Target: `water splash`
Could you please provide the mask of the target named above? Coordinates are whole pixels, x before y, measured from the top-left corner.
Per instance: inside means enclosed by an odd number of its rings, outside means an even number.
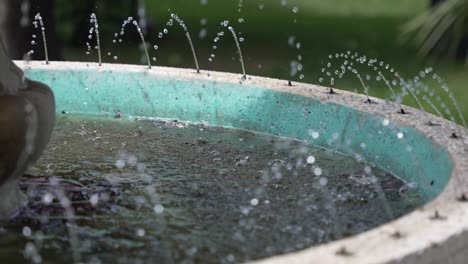
[[[197,73],[200,73],[200,70],[195,48],[191,37],[187,27],[183,20],[181,20],[179,16],[175,14],[171,14],[171,19],[173,19],[181,26],[184,31],[190,46],[192,54],[193,54],[194,61],[197,71]],[[171,25],[173,24],[169,22],[166,24]]]
[[[101,48],[100,41],[99,27],[97,17],[95,13],[92,13],[90,17],[90,22],[92,25],[92,26],[89,32],[88,39],[92,39],[92,34],[94,31],[96,38],[96,46],[98,53],[98,58],[99,66],[103,65],[102,64]],[[88,51],[88,53],[91,49],[91,47],[87,41]]]
[[[434,96],[434,92],[430,92],[429,87],[418,79],[414,78],[413,80],[408,80],[408,84],[412,86],[419,91],[420,91],[424,92],[423,97],[423,99],[432,109],[439,117],[444,118],[444,116],[437,106],[432,101],[430,98]]]
[[[242,51],[240,45],[239,40],[235,31],[233,27],[229,25],[228,30],[231,31],[233,37],[238,50],[239,58],[239,60],[241,64],[243,76],[244,80],[246,77],[246,73],[244,61]]]
[[[148,33],[148,22],[146,6],[145,0],[138,0],[137,15],[138,13],[138,22],[141,29],[143,35],[146,36]],[[142,52],[140,60],[143,63],[145,63],[146,57],[145,53]],[[150,47],[150,43],[148,42],[143,46],[139,48],[143,51],[144,47]]]
[[[364,83],[362,78],[354,66],[353,68],[354,62],[361,65],[366,66],[374,71],[377,74],[376,81],[383,81],[385,85],[391,91],[392,95],[395,99],[395,103],[398,104],[401,113],[405,113],[405,112],[401,104],[403,98],[406,94],[407,90],[416,102],[421,110],[425,111],[424,107],[412,88],[390,65],[376,59],[369,59],[365,56],[360,56],[357,52],[353,54],[349,51],[347,52],[328,56],[329,60],[326,67],[331,69],[332,65],[332,60],[341,60],[343,61],[340,67],[341,71],[337,70],[333,71],[337,75],[339,79],[343,78],[348,69],[357,76],[363,86],[364,91],[370,103],[370,101],[368,93],[369,87]],[[330,83],[333,87],[335,78],[331,74],[332,69],[327,70],[322,67],[322,73],[325,73],[330,79]],[[384,70],[398,80],[389,81],[383,72]],[[397,94],[393,86],[397,86],[399,85],[401,89],[401,94]],[[323,75],[318,81],[323,82],[324,78]]]
[[[454,116],[446,104],[442,100],[440,96],[435,97],[443,111],[440,111],[435,105],[430,98],[434,97],[436,94],[435,90],[429,87],[424,81],[425,80],[431,78],[437,82],[437,87],[444,91],[448,96],[457,112],[460,121],[462,125],[466,128],[466,122],[463,114],[456,99],[453,94],[450,90],[448,86],[440,76],[436,73],[432,67],[428,67],[420,71],[418,75],[414,76],[411,80],[408,81],[408,89],[418,89],[417,92],[424,92],[423,98],[431,107],[441,118],[445,118],[447,116],[452,121],[456,121]]]
[[[379,78],[380,77],[381,77],[385,85],[388,87],[392,94],[395,99],[395,101],[399,106],[400,109],[403,109],[401,104],[402,100],[401,96],[398,96],[390,83],[382,73],[380,70],[378,73]]]
[[[416,102],[421,110],[425,111],[424,107],[419,99],[410,85],[408,85],[404,79],[388,64],[386,64],[382,61],[379,62],[377,59],[370,59],[366,65],[371,68],[375,71],[378,71],[380,76],[384,82],[387,87],[391,86],[391,85],[395,86],[399,85],[401,89],[402,93],[400,95],[396,95],[395,99],[396,103],[398,101],[402,113],[404,113],[404,109],[401,106],[401,102],[403,98],[406,94],[406,90],[409,91],[412,97]],[[399,80],[400,82],[394,80],[390,83],[385,77],[382,72],[379,66]],[[395,90],[391,92],[395,94]],[[375,65],[378,61],[379,63]]]
[[[398,72],[395,72],[394,76],[400,80],[400,86],[403,88],[401,89],[405,88],[409,91],[411,95],[417,103],[419,107],[422,111],[426,111],[424,107],[416,94],[413,87],[407,83],[406,82],[402,77],[401,78]]]
[[[20,25],[24,28],[28,26],[30,22],[29,12],[31,8],[31,4],[29,0],[23,0],[20,7],[21,13]]]
[[[239,14],[242,13],[243,9],[243,0],[239,0],[238,5],[238,12]],[[244,23],[245,21],[246,20],[242,17],[239,17],[238,20],[239,23]]]
[[[34,18],[33,24],[36,29],[40,27],[40,28],[42,35],[44,49],[45,59],[46,64],[49,64],[48,52],[47,43],[46,37],[45,28],[42,17],[39,12],[38,12]],[[30,55],[34,53],[31,51],[27,54]]]
[[[364,231],[361,224],[347,225],[352,219],[360,218],[366,230],[389,219],[380,201],[388,194],[390,213],[393,209],[395,218],[420,205],[397,195],[397,191],[404,183],[376,167],[372,175],[382,180],[373,182],[383,187],[373,186],[360,159],[357,163],[350,157],[314,147],[307,143],[241,131],[228,131],[221,133],[217,129],[199,125],[180,128],[171,124],[148,122],[129,123],[100,119],[73,119],[69,116],[60,118],[57,137],[53,140],[51,149],[36,168],[40,174],[57,175],[60,184],[42,188],[39,196],[52,214],[44,216],[49,222],[42,224],[52,248],[44,255],[50,261],[63,258],[63,246],[74,251],[74,260],[88,261],[90,256],[97,256],[103,261],[114,258],[123,250],[131,250],[138,246],[136,258],[156,258],[170,251],[179,256],[173,261],[182,262],[188,256],[183,253],[192,246],[183,243],[187,239],[199,239],[202,246],[214,245],[217,250],[209,253],[209,259],[216,261],[230,254],[241,262],[300,249]],[[158,139],[156,144],[144,144],[137,152],[153,158],[156,149],[166,158],[140,160],[135,153],[119,152],[117,160],[107,158],[123,145],[115,139],[116,135],[128,139],[128,147]],[[87,163],[69,170],[76,160],[72,157],[87,152]],[[152,241],[168,244],[164,250],[152,251]],[[58,244],[55,249],[52,242],[63,241],[63,237],[73,239],[69,245]],[[249,158],[252,143],[262,151]],[[193,256],[206,258],[206,253],[193,251]],[[212,189],[225,190],[221,196],[213,195]],[[75,182],[79,178],[81,183],[65,186],[64,181]],[[181,191],[189,195],[182,197],[170,195]],[[64,140],[77,147],[71,149],[63,144]],[[297,248],[289,248],[291,242],[296,245],[298,241],[302,244]],[[279,232],[261,232],[266,228],[273,228]],[[192,155],[202,147],[204,155]],[[191,232],[194,226],[204,227],[197,232]],[[58,222],[62,228],[46,229],[53,226]],[[215,214],[222,217],[223,221],[210,217]],[[271,246],[273,251],[263,250],[265,245]],[[131,137],[137,128],[142,133]],[[104,234],[103,239],[96,239],[96,234]],[[375,189],[382,194],[375,197]],[[52,212],[52,208],[65,209]],[[223,181],[219,181],[219,175],[223,175]],[[215,208],[210,205],[217,200]],[[100,140],[91,140],[98,135]],[[147,240],[149,244],[139,244]],[[188,145],[183,142],[195,142]],[[261,249],[254,248],[260,244]]]
[[[139,24],[141,28],[143,33],[145,34],[147,33],[148,21],[146,12],[146,8],[145,1],[143,0],[139,0],[138,3],[138,10]]]
[[[288,45],[297,52],[296,58],[290,61],[290,77],[293,78],[299,74],[299,79],[302,80],[306,77],[303,73],[304,68],[303,61],[302,63],[303,58],[302,54],[300,52],[302,48],[302,42],[298,41],[296,36],[291,34],[288,38]],[[297,22],[298,15],[299,11],[299,7],[295,6],[294,5],[291,9],[287,2],[285,2],[281,5],[289,10],[287,11],[291,10],[293,14],[293,24],[296,24]]]
[[[134,25],[137,30],[141,40],[145,53],[147,61],[148,66],[148,70],[152,68],[150,58],[148,51],[148,48],[141,28],[139,25],[138,21],[134,20],[134,18],[132,17],[128,17],[123,23],[121,27],[120,33],[116,33],[114,35],[115,38],[119,37],[119,34],[121,38],[125,33],[125,29],[127,25]],[[114,56],[114,60],[116,60],[119,58],[116,56]],[[117,43],[116,39],[115,40],[114,38],[113,43]],[[121,43],[123,39],[119,39],[118,41]],[[108,53],[109,56],[112,53]]]
[[[238,11],[239,13],[242,12],[243,4],[243,0],[239,0],[238,5]]]
[[[75,213],[70,200],[67,196],[63,188],[58,188],[59,180],[52,178],[51,181],[51,185],[56,187],[55,192],[56,196],[58,199],[60,204],[64,209],[65,214],[65,218],[68,222],[67,227],[69,238],[70,245],[72,252],[73,263],[80,263],[81,259],[80,246],[78,238],[78,226],[75,220]]]
[[[191,38],[189,32],[186,32],[186,36],[189,42],[192,52],[194,58],[195,66],[196,64],[197,73],[200,73],[200,70],[197,57],[196,54],[196,52]]]
[[[457,101],[453,94],[449,89],[447,85],[443,80],[438,74],[434,73],[432,76],[434,80],[435,80],[439,83],[440,87],[441,88],[447,93],[450,99],[454,105],[458,113],[460,120],[465,128],[467,128],[467,126],[466,121]]]
[[[290,75],[293,79],[298,73],[302,73],[298,76],[300,80],[304,79],[304,74],[302,74],[304,67],[302,62],[303,58],[301,54],[299,53],[298,53],[296,57],[296,59],[291,60],[290,63]],[[290,35],[288,39],[288,43],[290,47],[299,52],[301,48],[302,48],[302,43],[298,41],[296,41],[296,37],[294,35]]]
[[[357,70],[357,66],[362,65],[376,72],[376,81],[383,81],[386,87],[391,91],[392,95],[395,99],[395,103],[399,105],[401,113],[406,113],[402,107],[402,100],[407,95],[411,95],[414,100],[422,111],[426,111],[421,99],[425,101],[436,114],[443,118],[449,118],[449,120],[455,121],[455,117],[452,114],[448,106],[444,103],[439,95],[435,96],[436,92],[423,81],[431,77],[433,81],[437,82],[439,88],[443,90],[451,101],[458,114],[458,118],[463,126],[466,127],[466,121],[459,105],[455,97],[441,77],[430,67],[424,69],[411,79],[406,80],[393,68],[390,65],[376,59],[368,59],[365,55],[361,55],[348,51],[344,53],[329,54],[327,64],[321,71],[323,75],[318,79],[321,84],[328,78],[332,87],[335,83],[335,75],[340,79],[344,77],[348,72],[352,72],[359,80],[362,86],[368,102],[371,102],[368,93],[369,87]],[[331,69],[333,65],[332,60],[342,60],[341,65],[335,70]],[[443,111],[438,108],[431,99],[434,95]],[[397,94],[395,87],[401,87],[401,93]],[[367,81],[373,80],[371,75],[366,76]],[[388,75],[393,76],[393,81],[387,78]]]
[[[17,175],[23,172],[23,166],[26,166],[28,163],[28,161],[34,153],[35,149],[34,150],[39,123],[38,120],[38,114],[35,108],[32,104],[28,102],[29,103],[25,104],[24,111],[26,123],[26,130],[24,136],[24,140],[25,144],[17,161],[15,169],[12,175]]]
[[[243,77],[242,75],[242,79],[245,80],[246,78],[246,73],[244,61],[242,51],[239,43],[244,41],[244,38],[238,38],[236,33],[233,27],[229,25],[229,21],[225,20],[219,24],[223,27],[228,29],[231,33],[235,42],[238,51],[239,57],[239,61],[241,65]],[[225,36],[225,32],[223,31],[219,31],[213,41],[214,43],[213,50],[217,49],[216,43],[218,43],[221,39],[221,38]],[[215,55],[213,52],[208,59],[211,63],[215,57]]]

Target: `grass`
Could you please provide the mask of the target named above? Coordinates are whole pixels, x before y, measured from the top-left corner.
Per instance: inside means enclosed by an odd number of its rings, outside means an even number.
[[[227,20],[246,41],[242,43],[248,74],[300,81],[317,84],[321,74],[321,69],[326,66],[329,54],[349,51],[356,52],[390,63],[405,79],[416,75],[427,66],[431,66],[442,76],[461,105],[463,113],[468,117],[468,91],[465,87],[468,82],[468,67],[448,60],[422,59],[418,57],[416,48],[399,40],[400,28],[410,18],[424,11],[429,0],[328,0],[286,1],[287,5],[282,5],[280,0],[270,1],[265,0],[249,1],[244,0],[240,13],[237,0],[209,1],[207,5],[201,5],[199,0],[146,0],[147,12],[150,24],[154,26],[153,32],[148,37],[152,45],[157,44],[159,48],[158,52],[152,51],[152,56],[159,58],[156,64],[177,67],[194,67],[189,48],[182,30],[176,26],[168,28],[170,33],[162,39],[157,38],[157,32],[162,31],[171,12],[177,13],[185,21],[194,40],[202,69],[236,72],[240,72],[235,45],[229,34],[218,43],[216,51],[212,49],[213,40],[221,29],[219,22]],[[113,30],[103,30],[103,45],[105,49],[110,49],[120,57],[119,62],[132,63],[140,63],[141,54],[137,42],[124,39],[124,44],[117,48],[111,44],[110,36],[120,28],[117,24]],[[362,91],[360,83],[353,75],[348,75],[335,83],[339,89]],[[302,57],[304,80],[290,76],[290,62],[297,59],[299,53]],[[388,98],[391,94],[388,88],[381,82],[374,81],[369,83],[371,87],[371,95]],[[85,49],[81,47],[71,46],[68,50],[66,59],[79,60],[91,60],[84,55]],[[445,92],[429,82],[448,105],[455,112]],[[292,35],[301,45],[301,49],[289,46],[287,41]],[[369,74],[375,77],[377,72],[364,68],[360,69],[362,77]],[[207,30],[207,35],[204,39],[197,36],[202,29]],[[215,60],[211,63],[207,60],[211,54],[215,54]],[[408,99],[405,103],[415,105],[414,100]],[[122,21],[129,15],[122,11]],[[207,21],[207,25],[201,25],[202,17]],[[297,14],[292,11],[294,7],[299,7]],[[246,22],[240,23],[239,18],[243,18]]]
[[[306,12],[321,14],[328,14],[334,16],[340,15],[343,16],[367,16],[371,17],[394,16],[411,16],[427,8],[429,1],[421,0],[414,0],[410,1],[400,0],[392,1],[382,0],[355,0],[351,1],[335,0],[329,0],[325,1],[321,0],[309,0],[305,1],[292,1],[294,4],[304,8]]]

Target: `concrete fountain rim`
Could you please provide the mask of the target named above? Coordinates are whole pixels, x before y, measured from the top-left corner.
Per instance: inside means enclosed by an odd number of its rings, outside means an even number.
[[[242,80],[242,75],[230,73],[206,71],[197,74],[196,70],[155,66],[151,69],[138,65],[104,64],[100,67],[95,63],[71,62],[51,62],[47,65],[43,62],[32,61],[28,62],[16,61],[15,63],[26,71],[31,68],[49,70],[75,70],[94,69],[98,71],[110,71],[143,72],[150,75],[190,80],[199,79],[227,83],[240,83],[251,84],[267,89],[299,95],[319,100],[324,103],[333,103],[349,107],[362,112],[385,118],[399,125],[413,128],[444,149],[449,155],[453,163],[453,170],[448,184],[437,198],[421,208],[398,219],[358,235],[288,254],[276,256],[255,262],[258,263],[305,263],[309,262],[332,263],[435,263],[447,262],[450,258],[457,263],[462,263],[465,257],[468,258],[468,252],[463,248],[468,248],[468,172],[468,130],[448,120],[405,106],[409,114],[400,114],[395,104],[376,98],[370,98],[378,104],[366,104],[367,97],[361,94],[338,90],[338,94],[330,95],[326,87],[296,82],[289,86],[288,81],[248,75],[246,80]],[[436,123],[440,126],[429,125]]]

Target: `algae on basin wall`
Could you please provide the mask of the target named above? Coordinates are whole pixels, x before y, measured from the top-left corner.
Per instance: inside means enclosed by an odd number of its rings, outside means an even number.
[[[447,153],[415,129],[407,127],[400,127],[395,124],[382,125],[382,118],[358,111],[354,109],[332,103],[323,103],[315,99],[247,84],[219,82],[200,78],[186,79],[175,79],[158,75],[152,75],[145,71],[119,71],[87,69],[83,70],[36,70],[27,70],[27,75],[50,84],[56,94],[58,105],[57,110],[78,113],[113,114],[118,111],[130,116],[155,117],[174,119],[221,126],[245,129],[308,141],[313,144],[333,149],[352,156],[360,158],[387,170],[409,182],[414,182],[422,189],[428,201],[435,198],[447,183],[453,167]],[[319,137],[311,138],[310,131],[318,132]],[[397,137],[400,132],[403,138]]]

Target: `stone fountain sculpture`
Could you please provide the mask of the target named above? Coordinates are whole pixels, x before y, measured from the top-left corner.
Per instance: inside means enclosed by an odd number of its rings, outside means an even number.
[[[55,121],[55,101],[53,93],[48,86],[25,78],[23,71],[16,66],[7,55],[6,50],[0,36],[0,220],[8,218],[16,211],[27,203],[27,197],[20,191],[18,183],[21,177],[31,164],[35,162],[44,150],[49,141]]]

